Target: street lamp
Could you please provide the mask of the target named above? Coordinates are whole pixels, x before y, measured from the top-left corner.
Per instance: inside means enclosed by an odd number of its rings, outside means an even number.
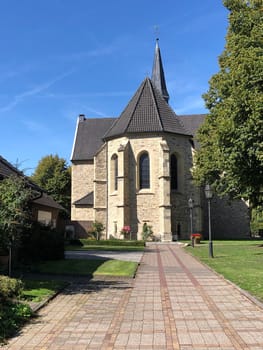
[[[213,252],[213,245],[211,233],[211,215],[210,206],[211,200],[213,196],[213,194],[211,186],[208,183],[205,187],[205,196],[208,201],[208,213],[209,231],[209,257],[212,258],[214,257]]]
[[[194,202],[192,198],[189,198],[188,202],[188,206],[190,211],[190,234],[192,242],[192,246],[194,247],[194,238],[192,237],[193,229],[193,202]]]

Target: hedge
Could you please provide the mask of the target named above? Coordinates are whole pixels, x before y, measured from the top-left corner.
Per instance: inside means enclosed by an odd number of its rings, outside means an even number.
[[[130,241],[124,240],[115,239],[107,240],[96,240],[80,239],[80,240],[82,244],[88,246],[86,245],[107,246],[145,246],[145,242],[141,240],[134,240]]]
[[[53,260],[64,259],[64,237],[62,232],[59,232],[49,227],[44,226],[37,223],[34,223],[30,230],[23,232],[20,246],[19,255],[20,260],[25,261],[32,261]]]

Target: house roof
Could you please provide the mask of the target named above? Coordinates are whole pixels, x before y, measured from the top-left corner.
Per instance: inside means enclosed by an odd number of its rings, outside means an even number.
[[[149,78],[146,78],[142,83],[120,116],[106,133],[104,137],[106,139],[113,138],[124,134],[137,133],[167,132],[185,135],[192,135],[187,131],[185,130],[179,119]]]
[[[25,176],[23,172],[19,170],[10,163],[4,158],[0,155],[0,180],[10,176],[17,176],[22,177],[26,179],[27,183],[32,190],[37,192],[38,194],[35,199],[34,198],[31,202],[39,204],[45,206],[62,210],[66,210],[58,203],[41,188],[36,184],[30,180],[27,176]]]
[[[57,209],[62,210],[66,210],[50,196],[44,192],[43,192],[41,197],[34,199],[31,202],[35,203],[39,205],[40,205]]]
[[[40,192],[44,190],[39,187],[39,186],[30,180],[29,179],[27,176],[25,176],[23,172],[18,169],[10,163],[4,158],[0,155],[0,179],[2,179],[13,175],[22,177],[26,179],[29,185],[33,190],[40,191]]]
[[[91,192],[89,193],[80,199],[74,202],[73,204],[76,205],[93,206],[94,204],[94,192]]]
[[[78,120],[75,137],[75,140],[73,146],[71,158],[72,161],[83,160],[92,160],[97,151],[101,147],[104,142],[103,140],[103,136],[112,125],[117,118],[102,118],[86,119],[81,115]]]
[[[6,177],[12,175],[19,175],[23,176],[23,173],[20,171],[10,163],[4,158],[0,155],[0,174],[2,177]]]

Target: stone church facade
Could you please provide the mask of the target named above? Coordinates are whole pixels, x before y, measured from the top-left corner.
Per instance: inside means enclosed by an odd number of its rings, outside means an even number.
[[[194,136],[206,115],[177,116],[169,105],[169,95],[167,90],[159,46],[157,41],[155,51],[152,77],[144,80],[124,110],[118,118],[87,118],[83,115],[79,115],[72,152],[72,202],[71,219],[77,233],[83,236],[95,220],[101,222],[106,227],[104,238],[116,237],[121,238],[120,231],[125,226],[130,226],[132,238],[141,239],[143,224],[150,225],[156,238],[162,241],[171,241],[178,238],[190,238],[190,224],[188,200],[193,199],[193,231],[207,236],[207,205],[202,188],[196,187],[192,178],[193,156],[198,145]],[[214,197],[211,204],[212,216],[212,229],[214,237],[246,237],[249,232],[248,207],[241,201],[230,202],[225,199]]]

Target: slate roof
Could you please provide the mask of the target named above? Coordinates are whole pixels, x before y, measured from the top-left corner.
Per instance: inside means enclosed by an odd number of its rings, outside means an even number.
[[[186,130],[192,134],[193,135],[195,135],[197,131],[201,124],[203,124],[206,114],[195,114],[193,115],[182,115],[178,116],[179,119],[184,126]]]
[[[206,114],[197,114],[193,115],[184,115],[178,116],[179,119],[184,126],[186,130],[188,130],[194,137],[194,141],[196,149],[197,148],[201,147],[200,146],[196,139],[196,133],[201,124],[203,124],[204,120],[205,120]]]
[[[75,142],[73,146],[72,161],[77,160],[93,160],[93,158],[99,149],[104,143],[103,138],[105,134],[108,130],[110,125],[111,126],[118,121],[118,118],[97,118],[89,119],[81,118],[78,122]],[[183,125],[185,130],[187,134],[195,136],[196,132],[199,127],[203,122],[206,115],[204,114],[195,114],[193,115],[184,115],[176,116],[179,122]],[[195,139],[195,143],[198,148],[199,145]]]
[[[76,205],[93,206],[94,204],[94,192],[91,192],[89,193],[80,199],[74,202],[73,204]]]
[[[161,95],[158,89],[154,85],[150,79],[146,78],[142,83],[120,116],[115,122],[111,128],[104,136],[105,140],[112,138],[123,135],[123,134],[138,133],[167,132],[184,135],[192,135],[186,131],[174,112]]]
[[[92,160],[94,156],[99,149],[104,143],[103,136],[112,125],[117,118],[99,118],[87,119],[81,116],[80,115],[78,122],[76,130],[75,139],[72,151],[71,159],[73,162],[79,160]]]

